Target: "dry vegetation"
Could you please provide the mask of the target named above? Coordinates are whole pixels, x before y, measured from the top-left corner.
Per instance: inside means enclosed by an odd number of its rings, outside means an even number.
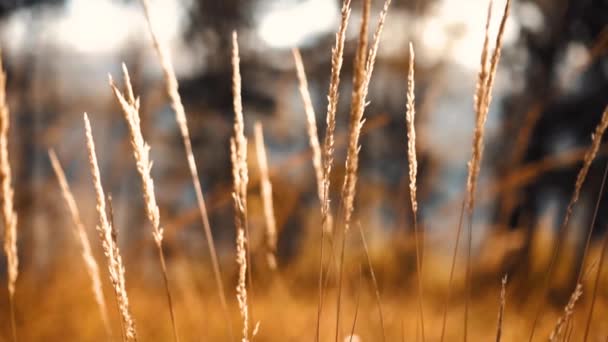
[[[463,201],[451,260],[445,260],[426,249],[437,241],[428,241],[418,221],[414,49],[410,43],[408,75],[403,75],[406,100],[404,127],[407,149],[402,156],[408,160],[413,236],[396,236],[394,246],[405,246],[412,264],[404,264],[403,248],[369,248],[365,231],[354,218],[361,134],[364,126],[367,97],[385,20],[390,13],[390,0],[386,0],[368,47],[371,0],[364,0],[354,71],[344,174],[339,204],[329,202],[334,162],[336,119],[346,34],[351,12],[351,0],[342,1],[341,19],[331,54],[331,72],[327,100],[325,137],[321,145],[303,63],[298,49],[293,52],[307,123],[320,217],[296,262],[286,269],[278,268],[277,242],[280,231],[276,223],[271,180],[261,123],[255,125],[255,145],[266,232],[261,248],[266,266],[257,265],[248,222],[249,164],[244,110],[241,98],[241,78],[237,32],[233,34],[232,46],[234,126],[230,144],[233,184],[232,194],[236,234],[234,262],[221,271],[192,149],[186,113],[178,91],[178,85],[169,54],[156,37],[145,0],[141,1],[166,84],[166,91],[176,115],[195,192],[211,262],[189,259],[178,254],[166,262],[161,221],[151,170],[150,148],[143,136],[140,123],[140,106],[126,69],[123,65],[124,92],[110,79],[110,86],[127,123],[134,162],[140,178],[146,214],[150,221],[159,264],[151,271],[163,281],[150,281],[146,272],[123,261],[113,220],[111,199],[106,197],[97,155],[94,139],[95,128],[84,113],[86,145],[96,199],[98,240],[90,241],[77,204],[55,151],[48,154],[73,225],[79,258],[62,257],[56,266],[60,271],[43,284],[35,284],[27,273],[17,281],[17,215],[13,209],[12,179],[8,153],[9,114],[5,90],[6,75],[0,72],[0,177],[8,292],[1,301],[0,340],[13,341],[72,340],[90,341],[109,340],[266,341],[390,341],[411,340],[434,341],[473,340],[519,341],[536,337],[556,341],[598,341],[606,339],[605,318],[608,313],[602,276],[608,236],[598,252],[587,237],[581,271],[570,298],[560,313],[547,298],[563,242],[559,240],[550,245],[550,259],[539,288],[518,286],[518,290],[532,288],[525,301],[508,302],[517,289],[499,274],[490,290],[480,291],[475,282],[484,276],[476,274],[472,249],[474,209],[484,146],[484,131],[501,54],[502,38],[512,2],[507,0],[493,46],[490,50],[490,3],[474,101],[475,127]],[[590,167],[597,154],[608,123],[608,106],[586,152],[560,231],[566,228]],[[25,309],[36,292],[45,293],[35,313]],[[466,221],[465,254],[457,252]],[[95,255],[100,246],[106,259]]]

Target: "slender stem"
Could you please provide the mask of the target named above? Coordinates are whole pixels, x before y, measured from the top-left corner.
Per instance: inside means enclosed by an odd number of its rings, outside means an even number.
[[[472,263],[471,259],[472,249],[472,226],[474,210],[471,207],[468,212],[469,218],[467,236],[467,247],[466,270],[465,290],[466,292],[465,304],[464,319],[464,341],[466,342],[468,339],[468,324],[469,306],[471,298],[472,274]]]
[[[319,260],[319,266],[318,289],[319,292],[318,297],[318,302],[317,315],[316,326],[315,341],[319,342],[320,338],[320,324],[323,302],[323,275],[324,269],[323,271],[324,248],[324,239],[325,235],[324,228],[323,226],[321,229],[320,253]]]
[[[426,340],[425,337],[424,319],[423,300],[422,275],[422,269],[421,248],[420,244],[419,237],[417,214],[416,212],[413,212],[414,236],[415,241],[416,259],[417,286],[418,290],[417,292],[419,313],[421,322],[421,334],[423,342]]]
[[[357,293],[356,305],[351,332],[349,338],[349,342],[352,342],[357,321],[358,313],[360,304],[360,300],[362,289],[362,270],[360,265],[359,270],[359,287]]]
[[[605,234],[602,244],[599,263],[597,272],[595,278],[591,304],[587,318],[585,330],[584,337],[583,341],[587,341],[589,333],[591,323],[594,309],[597,296],[597,292],[605,259],[606,253],[608,249],[608,234]]]
[[[9,294],[9,302],[11,327],[13,342],[17,342],[18,341],[17,337],[16,318],[15,309],[14,294],[10,293],[12,294]]]
[[[380,322],[382,330],[382,341],[386,341],[384,320],[381,302],[381,298],[378,284],[376,276],[374,271],[365,236],[361,225],[359,225],[359,229],[367,260],[375,292],[375,295],[378,307],[379,313]]]
[[[174,339],[177,342],[179,341],[177,330],[175,315],[173,302],[169,287],[167,271],[163,250],[161,244],[157,244],[157,248],[159,255],[164,282],[168,303],[170,309],[170,313]]]
[[[584,274],[585,263],[588,253],[589,248],[591,243],[592,235],[594,230],[597,217],[602,198],[604,194],[606,181],[608,177],[608,159],[605,166],[600,188],[596,202],[592,219],[587,236],[582,258],[581,262],[581,266],[579,272],[577,280],[577,284],[581,282]]]
[[[450,300],[451,296],[453,279],[455,267],[459,244],[460,237],[462,229],[464,215],[464,211],[466,199],[466,194],[463,199],[460,214],[457,230],[451,265],[448,283],[448,287],[446,297],[443,313],[442,324],[441,336],[440,341],[442,342],[444,341],[447,319],[447,313]]]
[[[344,264],[346,241],[346,231],[344,230],[342,234],[340,257],[339,261],[338,286],[337,305],[335,335],[335,342],[338,342],[339,338],[340,330],[340,324],[341,302],[342,293],[344,270]]]

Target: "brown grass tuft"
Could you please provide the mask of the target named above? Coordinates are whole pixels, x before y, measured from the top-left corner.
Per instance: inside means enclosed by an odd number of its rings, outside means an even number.
[[[96,195],[97,207],[96,207],[99,219],[99,225],[96,226],[107,261],[110,280],[114,290],[120,313],[123,330],[123,339],[130,341],[137,341],[137,335],[134,321],[133,321],[129,306],[129,299],[126,291],[125,278],[125,269],[116,239],[116,232],[107,216],[106,205],[106,197],[102,186],[101,179],[90,122],[86,113],[84,115],[86,142],[88,152],[90,168]]]
[[[73,232],[75,237],[79,242],[80,252],[86,267],[87,273],[91,280],[91,286],[94,297],[99,309],[101,318],[109,338],[113,337],[107,311],[107,307],[103,293],[98,265],[92,253],[90,242],[83,223],[75,200],[71,191],[64,172],[58,159],[54,151],[51,148],[48,152],[51,163],[61,189],[62,194],[71,217],[74,224]]]

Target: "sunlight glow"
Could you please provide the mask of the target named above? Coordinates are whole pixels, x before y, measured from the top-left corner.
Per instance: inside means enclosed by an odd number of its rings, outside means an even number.
[[[262,40],[271,47],[278,48],[289,48],[303,44],[320,34],[328,32],[335,29],[338,23],[339,11],[336,1],[318,0],[307,0],[288,4],[276,2],[271,6],[259,9],[260,16],[259,21],[258,32]]]
[[[477,70],[479,65],[479,57],[482,46],[484,34],[486,9],[488,4],[488,0],[469,0],[465,1],[441,1],[435,4],[428,16],[422,23],[422,40],[425,51],[424,55],[434,59],[446,58],[471,70]],[[490,36],[495,38],[506,0],[494,2],[492,14],[492,21],[490,29]],[[519,25],[515,16],[510,16],[505,30],[504,45],[512,44],[517,37]]]
[[[115,53],[126,45],[131,38],[140,36],[148,39],[147,29],[140,4],[136,2],[128,3],[110,0],[68,0],[60,12],[43,13],[40,17],[34,17],[26,12],[17,12],[9,19],[4,28],[4,40],[10,41],[11,45],[16,47],[27,42],[25,40],[30,39],[27,26],[32,25],[32,20],[37,20],[36,25],[46,44],[56,45],[68,48],[83,54],[110,54]],[[167,0],[154,0],[150,2],[152,15],[161,40],[169,42],[179,35],[181,14],[181,7],[178,2]],[[163,15],[154,15],[154,13],[163,13]]]

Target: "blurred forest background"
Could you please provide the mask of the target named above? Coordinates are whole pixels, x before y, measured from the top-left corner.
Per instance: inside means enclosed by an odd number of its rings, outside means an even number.
[[[54,147],[65,168],[97,253],[95,205],[84,144],[82,113],[86,111],[93,122],[105,189],[112,194],[116,223],[127,264],[138,263],[144,277],[157,277],[153,245],[140,193],[140,185],[129,147],[128,130],[108,86],[107,73],[118,79],[123,60],[129,68],[136,93],[141,95],[142,130],[149,143],[169,265],[182,257],[206,266],[208,255],[183,147],[138,0],[0,0],[0,45],[8,76],[7,93],[11,111],[10,151],[15,180],[21,272],[36,283],[51,283],[66,256],[76,255],[70,224],[46,150]],[[306,131],[306,118],[298,89],[291,49],[298,46],[303,54],[321,137],[324,132],[327,87],[330,73],[330,53],[339,19],[340,0],[151,0],[151,14],[162,40],[169,44],[189,122],[195,154],[222,265],[229,270],[235,267],[229,143],[233,121],[230,55],[231,30],[239,31],[246,135],[253,138],[253,122],[260,121],[264,126],[279,236],[279,269],[288,272],[303,262],[312,268],[299,286],[314,288],[316,279],[316,240],[320,226],[319,206]],[[474,225],[477,285],[495,287],[504,272],[516,279],[535,279],[543,269],[542,252],[537,252],[534,241],[551,242],[569,200],[584,151],[608,101],[608,0],[514,0],[486,131],[487,138]],[[405,115],[408,42],[412,42],[416,51],[416,81],[419,176],[420,223],[425,231],[426,246],[447,274],[465,183],[474,122],[473,98],[487,4],[487,0],[394,0],[390,9],[371,85],[362,142],[356,217],[368,235],[372,256],[393,253],[390,265],[379,266],[383,288],[397,288],[414,273],[411,245],[407,243],[411,231]],[[562,267],[564,283],[555,287],[557,304],[566,302],[574,284],[608,152],[608,146],[603,146],[586,183],[566,240],[569,250]],[[338,143],[333,196],[338,197],[343,171],[353,64],[362,2],[355,0],[347,37],[337,128]],[[255,155],[251,152],[250,221],[254,246],[262,243],[264,226]],[[602,202],[595,230],[598,237],[606,233],[608,203]],[[383,2],[373,0],[373,24]],[[500,17],[503,0],[494,5],[494,18]],[[261,260],[252,270],[264,273]],[[447,278],[429,271],[428,278]],[[314,259],[302,262],[300,254]],[[525,301],[525,290],[517,298]]]

